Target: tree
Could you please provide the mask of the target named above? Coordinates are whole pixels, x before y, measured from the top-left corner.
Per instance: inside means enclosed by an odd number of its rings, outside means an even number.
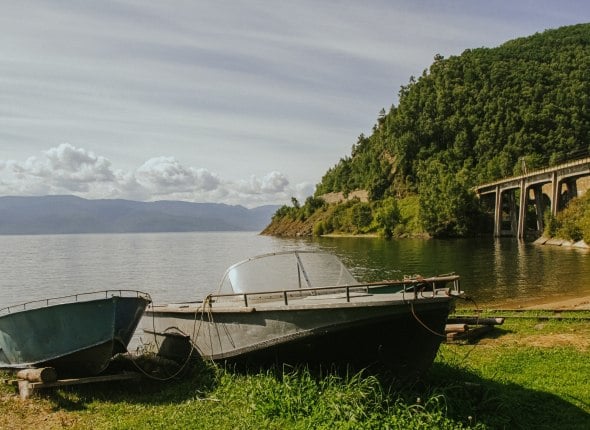
[[[433,236],[464,236],[471,230],[474,223],[478,220],[475,199],[473,194],[466,185],[466,175],[464,171],[457,174],[450,172],[440,160],[435,159],[421,165],[419,170],[420,190],[419,196],[420,206],[420,217],[426,231]]]
[[[387,237],[391,237],[397,224],[400,222],[401,216],[399,208],[395,199],[391,197],[382,200],[375,210],[374,220],[377,222],[383,235]]]
[[[370,225],[373,219],[371,207],[368,203],[358,202],[351,207],[351,216],[352,222],[357,231],[360,231]]]

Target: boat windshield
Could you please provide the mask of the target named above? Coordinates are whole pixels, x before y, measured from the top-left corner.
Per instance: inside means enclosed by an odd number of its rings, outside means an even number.
[[[313,288],[331,286],[354,285],[357,281],[337,257],[331,254],[306,251],[292,251],[287,252],[263,255],[235,264],[226,271],[220,286],[220,293],[246,293],[291,290],[303,288]]]

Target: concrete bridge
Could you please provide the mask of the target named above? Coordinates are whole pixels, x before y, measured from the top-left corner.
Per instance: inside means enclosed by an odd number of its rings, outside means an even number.
[[[491,203],[490,198],[493,198],[494,216],[494,236],[515,236],[521,239],[525,237],[527,226],[532,220],[527,221],[527,212],[532,213],[534,207],[536,233],[541,234],[544,228],[543,221],[543,215],[546,209],[550,207],[553,217],[566,206],[568,201],[582,194],[589,188],[590,178],[590,157],[571,161],[560,165],[532,171],[519,176],[507,178],[475,187],[474,189],[483,202]]]

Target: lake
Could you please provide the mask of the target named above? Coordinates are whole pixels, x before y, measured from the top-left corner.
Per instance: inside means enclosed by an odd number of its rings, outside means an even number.
[[[483,238],[456,240],[443,240],[356,238],[284,239],[259,235],[255,232],[196,232],[190,233],[0,236],[0,307],[43,298],[108,289],[134,289],[148,292],[156,304],[199,299],[216,290],[224,271],[229,265],[257,254],[293,249],[311,249],[324,250],[338,254],[360,280],[399,279],[405,275],[420,274],[424,276],[454,272],[462,276],[462,286],[479,305],[503,305],[511,308],[529,300],[590,295],[590,252],[585,250],[533,245],[510,239]]]

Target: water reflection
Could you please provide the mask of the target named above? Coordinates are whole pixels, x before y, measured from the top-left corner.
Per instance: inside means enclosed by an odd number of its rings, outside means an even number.
[[[322,248],[330,250],[340,255],[353,270],[354,274],[360,279],[371,281],[386,278],[396,278],[413,274],[431,275],[455,272],[461,275],[463,286],[479,304],[504,303],[514,306],[522,302],[541,298],[558,299],[590,294],[590,253],[586,250],[534,245],[508,238],[495,239],[489,238],[454,240],[396,240],[341,238],[323,238],[317,241]]]

